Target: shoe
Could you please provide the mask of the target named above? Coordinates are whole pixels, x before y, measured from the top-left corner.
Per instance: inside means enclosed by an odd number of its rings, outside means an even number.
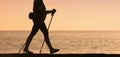
[[[24,50],[23,49],[24,53],[28,54],[32,54],[34,53],[28,50]]]
[[[61,49],[52,49],[54,50],[50,50],[50,54],[52,54],[57,52]]]

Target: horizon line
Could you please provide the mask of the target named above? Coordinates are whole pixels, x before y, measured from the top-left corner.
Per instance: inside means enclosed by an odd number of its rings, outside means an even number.
[[[53,31],[62,31],[60,32],[68,31],[72,31],[70,32],[75,31],[73,32],[77,31],[75,32],[80,31],[78,32],[82,31],[80,32],[84,31],[91,32],[97,31],[100,32],[98,31],[103,32],[120,32],[120,30],[49,30],[50,32]],[[12,32],[18,31],[22,31],[20,32],[25,31],[32,31],[30,30],[0,30],[0,32],[11,32],[14,31]]]

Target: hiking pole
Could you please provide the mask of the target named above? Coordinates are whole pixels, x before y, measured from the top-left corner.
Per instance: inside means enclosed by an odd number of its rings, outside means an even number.
[[[24,47],[26,43],[25,43],[18,52],[19,54],[21,51]]]
[[[41,50],[40,48],[40,53],[41,55],[42,50],[45,40],[45,38],[42,43]],[[48,26],[48,31],[49,29],[53,18],[53,14],[50,21],[50,22]]]

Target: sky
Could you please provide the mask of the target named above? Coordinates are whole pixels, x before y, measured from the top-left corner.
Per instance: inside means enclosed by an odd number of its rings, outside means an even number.
[[[44,0],[44,2],[46,6],[47,10],[52,10],[54,7],[57,11],[54,16],[50,27],[50,30],[55,30],[59,31],[63,30],[68,31],[86,31],[91,30],[98,31],[102,30],[107,31],[105,30],[116,31],[120,31],[120,0]],[[33,25],[33,22],[28,17],[29,12],[32,12],[33,4],[33,0],[1,0],[0,3],[0,31],[17,30],[31,30]],[[48,14],[46,19],[45,21],[47,27],[51,18],[51,16],[52,15]]]

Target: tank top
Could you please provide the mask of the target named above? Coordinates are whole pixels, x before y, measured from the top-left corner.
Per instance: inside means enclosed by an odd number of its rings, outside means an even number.
[[[44,21],[46,17],[46,12],[45,14],[46,8],[42,0],[34,0],[34,2],[33,11],[36,17],[34,20],[36,22],[40,21],[38,22],[42,21],[43,22]]]
[[[46,8],[42,0],[34,0],[33,12],[38,13],[44,13],[45,10],[46,12]]]

